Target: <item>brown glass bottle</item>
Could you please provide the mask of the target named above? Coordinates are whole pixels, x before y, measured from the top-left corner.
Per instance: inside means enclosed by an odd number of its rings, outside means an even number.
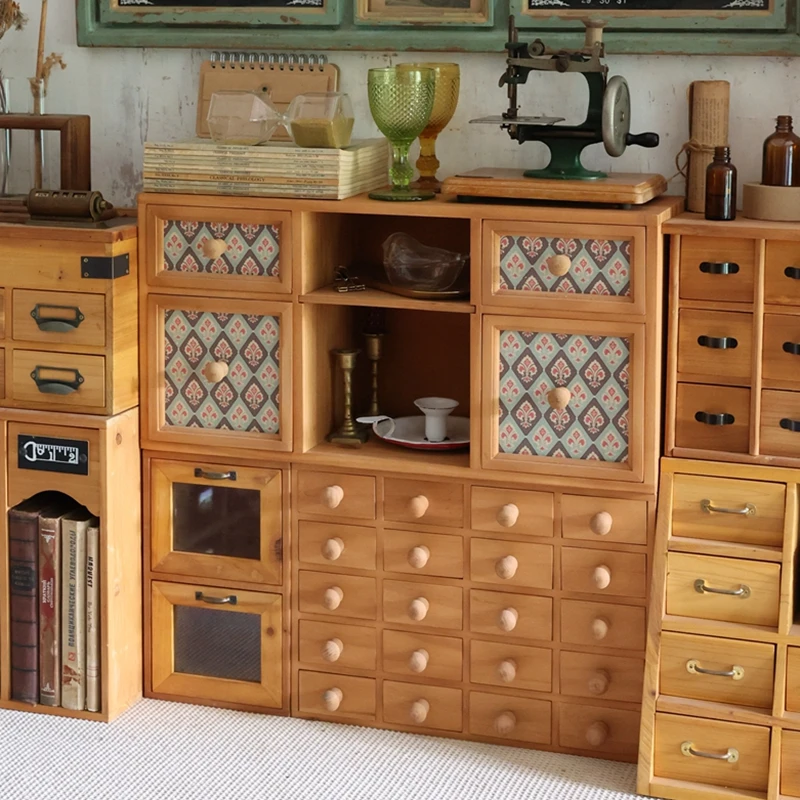
[[[777,117],[776,131],[766,139],[763,146],[762,179],[762,185],[779,186],[800,186],[800,138],[793,132],[791,116],[782,115]]]
[[[737,172],[735,167],[730,160],[730,149],[726,147],[715,147],[714,154],[714,159],[707,169],[706,176],[705,218],[711,220],[734,220],[736,216]]]

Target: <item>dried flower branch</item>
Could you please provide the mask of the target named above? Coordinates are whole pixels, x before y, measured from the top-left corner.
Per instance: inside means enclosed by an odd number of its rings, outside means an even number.
[[[45,94],[46,94],[50,75],[53,69],[58,65],[63,70],[67,66],[63,59],[63,55],[56,53],[51,53],[43,62],[41,71],[41,75],[37,78],[30,78],[32,92],[36,95],[38,79],[42,81]]]
[[[13,0],[0,0],[0,39],[8,31],[12,29],[21,30],[27,22],[27,18],[22,12],[18,3]]]

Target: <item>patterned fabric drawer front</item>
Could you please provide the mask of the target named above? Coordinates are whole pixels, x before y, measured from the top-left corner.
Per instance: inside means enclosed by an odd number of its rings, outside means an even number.
[[[166,426],[227,430],[274,435],[280,432],[280,322],[277,316],[235,314],[166,309],[164,313],[165,415]],[[216,364],[227,364],[227,374],[215,382],[209,379],[216,377],[207,367]]]
[[[559,334],[501,329],[499,337],[499,424],[498,447],[500,453],[612,462],[627,462],[629,454],[629,374],[631,343],[627,337]]]

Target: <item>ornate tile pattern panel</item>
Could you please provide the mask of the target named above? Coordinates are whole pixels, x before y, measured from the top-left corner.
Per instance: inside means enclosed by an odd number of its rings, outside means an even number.
[[[629,450],[629,385],[630,341],[625,337],[576,335],[502,330],[499,337],[499,452],[504,453],[611,462],[627,462]],[[565,387],[571,395],[565,409],[551,408],[548,395],[556,387]]]
[[[178,427],[241,431],[262,434],[278,434],[280,430],[280,319],[274,316],[230,314],[167,309],[164,313],[165,399],[165,425]],[[229,365],[228,374],[217,383],[212,383],[203,375],[203,368],[211,361],[223,361]]]
[[[499,292],[536,292],[617,296],[631,296],[631,242],[627,240],[574,239],[519,236],[503,236],[500,240],[499,281]],[[569,271],[563,276],[553,275],[548,266],[549,259],[557,255],[565,255],[572,261]]]
[[[278,278],[280,274],[280,226],[188,221],[165,221],[163,245],[164,259],[163,269],[169,272],[200,273],[222,275]],[[224,244],[226,248],[219,254]]]

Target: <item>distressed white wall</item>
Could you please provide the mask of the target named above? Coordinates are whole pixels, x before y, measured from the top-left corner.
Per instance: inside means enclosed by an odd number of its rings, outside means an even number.
[[[143,143],[147,140],[173,140],[194,135],[198,68],[208,53],[190,50],[77,48],[73,0],[50,0],[47,50],[62,53],[68,68],[52,75],[45,109],[51,113],[88,113],[92,116],[93,185],[118,205],[132,205],[140,184]],[[675,175],[675,155],[688,136],[686,89],[692,80],[723,79],[731,81],[731,149],[741,183],[760,179],[761,142],[773,128],[772,118],[780,114],[800,114],[800,59],[732,57],[609,56],[610,73],[625,76],[631,88],[633,132],[652,130],[661,134],[661,144],[655,151],[632,147],[620,159],[610,159],[599,144],[585,151],[584,162],[588,167],[619,171],[659,172],[668,177]],[[460,62],[462,73],[459,107],[438,148],[442,176],[483,166],[543,166],[545,147],[535,142],[520,146],[498,128],[468,124],[473,117],[500,113],[506,106],[505,92],[496,86],[504,65],[502,54],[370,54],[329,52],[329,58],[341,68],[341,88],[351,94],[357,118],[354,135],[359,137],[379,135],[369,115],[365,87],[366,69],[403,60],[451,60]],[[582,76],[532,75],[528,85],[520,89],[522,113],[559,115],[571,122],[582,120],[587,94]],[[31,21],[23,32],[9,32],[0,42],[0,68],[12,81],[12,111],[28,111],[30,102],[26,79],[34,72],[40,0],[20,0]],[[14,187],[18,192],[29,188],[29,141],[14,140],[19,159]],[[683,180],[679,176],[670,182],[671,193],[683,192]],[[55,142],[49,141],[47,149],[51,153]],[[576,30],[576,44],[583,36]]]

